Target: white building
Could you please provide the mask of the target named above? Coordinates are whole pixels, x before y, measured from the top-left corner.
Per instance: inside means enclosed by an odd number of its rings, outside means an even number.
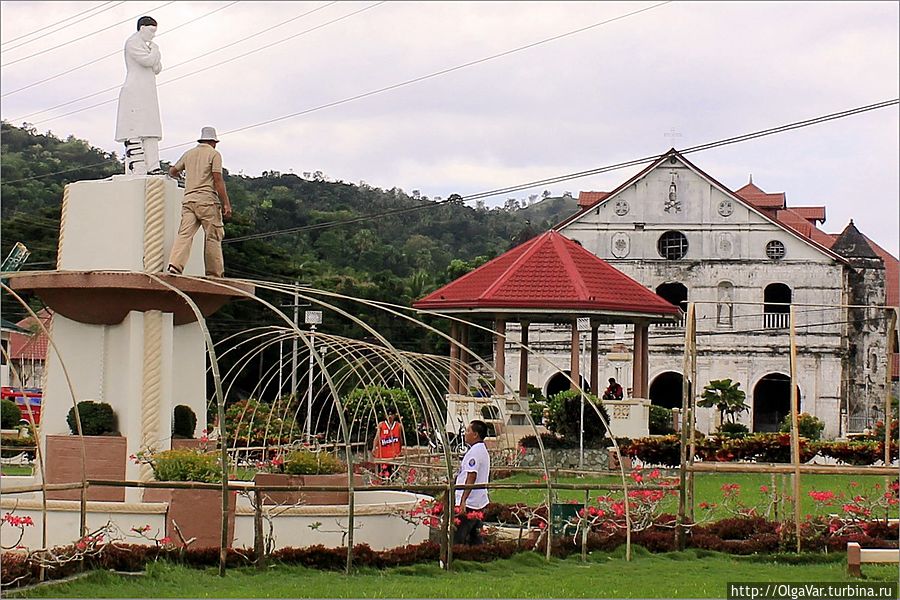
[[[848,413],[852,431],[875,421],[885,399],[886,323],[884,310],[853,311],[846,304],[896,304],[897,260],[862,236],[851,223],[841,236],[828,235],[814,226],[825,218],[824,207],[787,208],[784,194],[767,194],[751,183],[734,193],[672,150],[613,191],[582,193],[578,201],[582,210],[557,226],[558,231],[678,306],[696,301],[699,388],[712,380],[729,378],[740,383],[751,409],[739,418],[754,431],[775,431],[789,410],[789,305],[794,305],[798,343],[798,383],[801,408],[826,422],[825,436],[834,437],[848,430],[841,413]],[[683,326],[663,324],[650,328],[649,395],[654,404],[672,407],[681,406],[684,337]],[[600,382],[611,376],[622,382],[631,381],[630,326],[600,326]],[[568,356],[571,338],[566,327],[547,326],[531,330],[531,347],[556,358]],[[562,376],[534,362],[527,379],[550,395],[569,386]],[[698,415],[700,430],[714,430],[716,411]],[[518,381],[517,362],[512,356],[505,371],[511,380]],[[517,342],[515,325],[510,323],[511,340]],[[885,266],[890,281],[885,299]]]

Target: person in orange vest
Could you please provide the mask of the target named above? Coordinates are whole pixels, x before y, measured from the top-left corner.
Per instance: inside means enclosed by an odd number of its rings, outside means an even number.
[[[402,423],[398,420],[396,408],[391,407],[386,410],[386,419],[378,424],[375,438],[373,442],[372,452],[375,459],[392,459],[400,455],[402,451],[404,432]],[[396,469],[397,465],[389,464],[379,464],[379,475],[390,477]]]

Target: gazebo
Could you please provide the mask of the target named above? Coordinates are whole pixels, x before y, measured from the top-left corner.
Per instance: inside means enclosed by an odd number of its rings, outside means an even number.
[[[650,323],[675,321],[681,317],[681,310],[573,241],[552,230],[535,237],[415,302],[412,307],[467,320],[491,320],[494,340],[494,369],[497,373],[494,389],[497,395],[508,395],[504,381],[507,323],[518,322],[521,326],[521,344],[528,347],[529,324],[538,323],[570,323],[572,336],[570,369],[573,389],[580,380],[578,319],[589,319],[591,335],[590,352],[590,390],[598,391],[598,327],[602,324],[630,324],[634,325],[632,398],[646,398],[648,391],[648,329]],[[469,345],[469,326],[452,320],[450,349],[451,365],[468,363],[461,348]],[[450,370],[449,395],[468,395],[465,367]],[[521,404],[528,396],[528,350],[521,348],[518,397]]]

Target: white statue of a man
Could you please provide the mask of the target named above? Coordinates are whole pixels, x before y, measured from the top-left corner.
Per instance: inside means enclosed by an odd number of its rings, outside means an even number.
[[[137,32],[130,36],[125,44],[124,53],[127,74],[119,95],[115,140],[125,143],[125,174],[141,175],[161,173],[159,163],[159,141],[163,138],[156,85],[156,76],[162,69],[160,49],[152,40],[157,31],[157,22],[149,16],[144,16],[137,21]]]

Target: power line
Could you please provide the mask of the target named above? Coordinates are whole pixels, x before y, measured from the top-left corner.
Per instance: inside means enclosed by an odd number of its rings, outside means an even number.
[[[645,157],[585,171],[530,182],[523,184],[473,194],[465,196],[453,195],[447,199],[418,206],[395,209],[339,221],[334,221],[242,236],[223,240],[223,243],[233,243],[246,240],[267,238],[285,234],[328,228],[338,225],[357,223],[387,216],[408,213],[449,203],[459,203],[527,189],[551,183],[556,183],[649,163],[660,159],[664,154]],[[728,145],[813,125],[882,108],[900,103],[900,98],[878,103],[792,123],[773,128],[762,130],[692,147],[679,152],[683,154],[699,152],[721,146]]]
[[[282,39],[197,70],[159,83],[158,87],[192,76],[239,59],[335,23],[385,3],[387,0],[383,0],[374,4],[306,30],[297,33]],[[37,121],[33,124],[45,123],[115,102],[117,98],[110,99],[65,113]],[[121,86],[115,86],[33,113],[17,118],[19,120],[84,100],[119,88]],[[245,38],[175,65],[171,69],[221,50],[286,24],[288,22],[283,22]],[[316,12],[337,3],[336,0],[295,17],[291,21]]]
[[[175,2],[175,0],[170,1],[143,12],[135,16],[118,22],[111,25],[68,41],[14,60],[4,64],[0,65],[0,67],[6,67],[60,48],[81,40],[92,36],[117,26],[134,20],[150,12],[159,10]]]
[[[390,210],[349,219],[247,235],[223,240],[223,243],[233,243],[253,239],[260,239],[287,234],[361,222],[388,216],[408,213],[449,203],[458,203],[514,191],[518,191],[542,185],[546,182],[559,182],[607,172],[655,161],[664,155],[652,155],[646,157],[562,176],[465,196],[452,195],[447,199],[418,206]],[[690,148],[682,153],[703,151],[715,147],[738,143],[752,139],[850,116],[900,103],[900,99],[894,99],[791,123],[777,127],[732,137]],[[9,184],[39,179],[89,168],[110,165],[108,161],[5,182]]]
[[[229,131],[224,132],[219,135],[225,135],[303,115],[371,96],[433,78],[471,66],[483,63],[573,35],[644,12],[648,11],[673,1],[667,0],[658,4],[621,15],[583,27],[534,42],[506,51],[478,59],[374,90],[279,117],[263,122]],[[115,98],[99,103],[36,122],[43,123],[95,108],[115,101]],[[112,90],[117,88],[111,88],[41,111],[13,119],[15,121],[23,119]],[[178,79],[201,72],[204,68],[199,71],[179,77]],[[219,66],[218,64],[207,68]]]
[[[6,45],[63,23],[67,23],[65,26],[44,35],[51,35],[89,18],[93,18],[99,14],[124,3],[124,1],[116,2],[108,1],[75,14],[45,26],[6,41],[0,45]],[[111,4],[114,6],[108,6],[89,16],[82,19],[75,18],[99,8]],[[28,44],[39,38],[35,38],[5,49],[9,51]]]
[[[31,88],[71,73],[101,61],[115,56],[121,54],[121,50],[117,50],[108,54],[71,68],[48,77],[0,95],[0,98],[8,96]],[[237,4],[241,0],[235,0],[225,5],[166,30],[156,36],[158,38],[223,10]],[[26,115],[26,117],[48,111],[59,106]],[[71,102],[76,102],[79,100],[75,100]]]

